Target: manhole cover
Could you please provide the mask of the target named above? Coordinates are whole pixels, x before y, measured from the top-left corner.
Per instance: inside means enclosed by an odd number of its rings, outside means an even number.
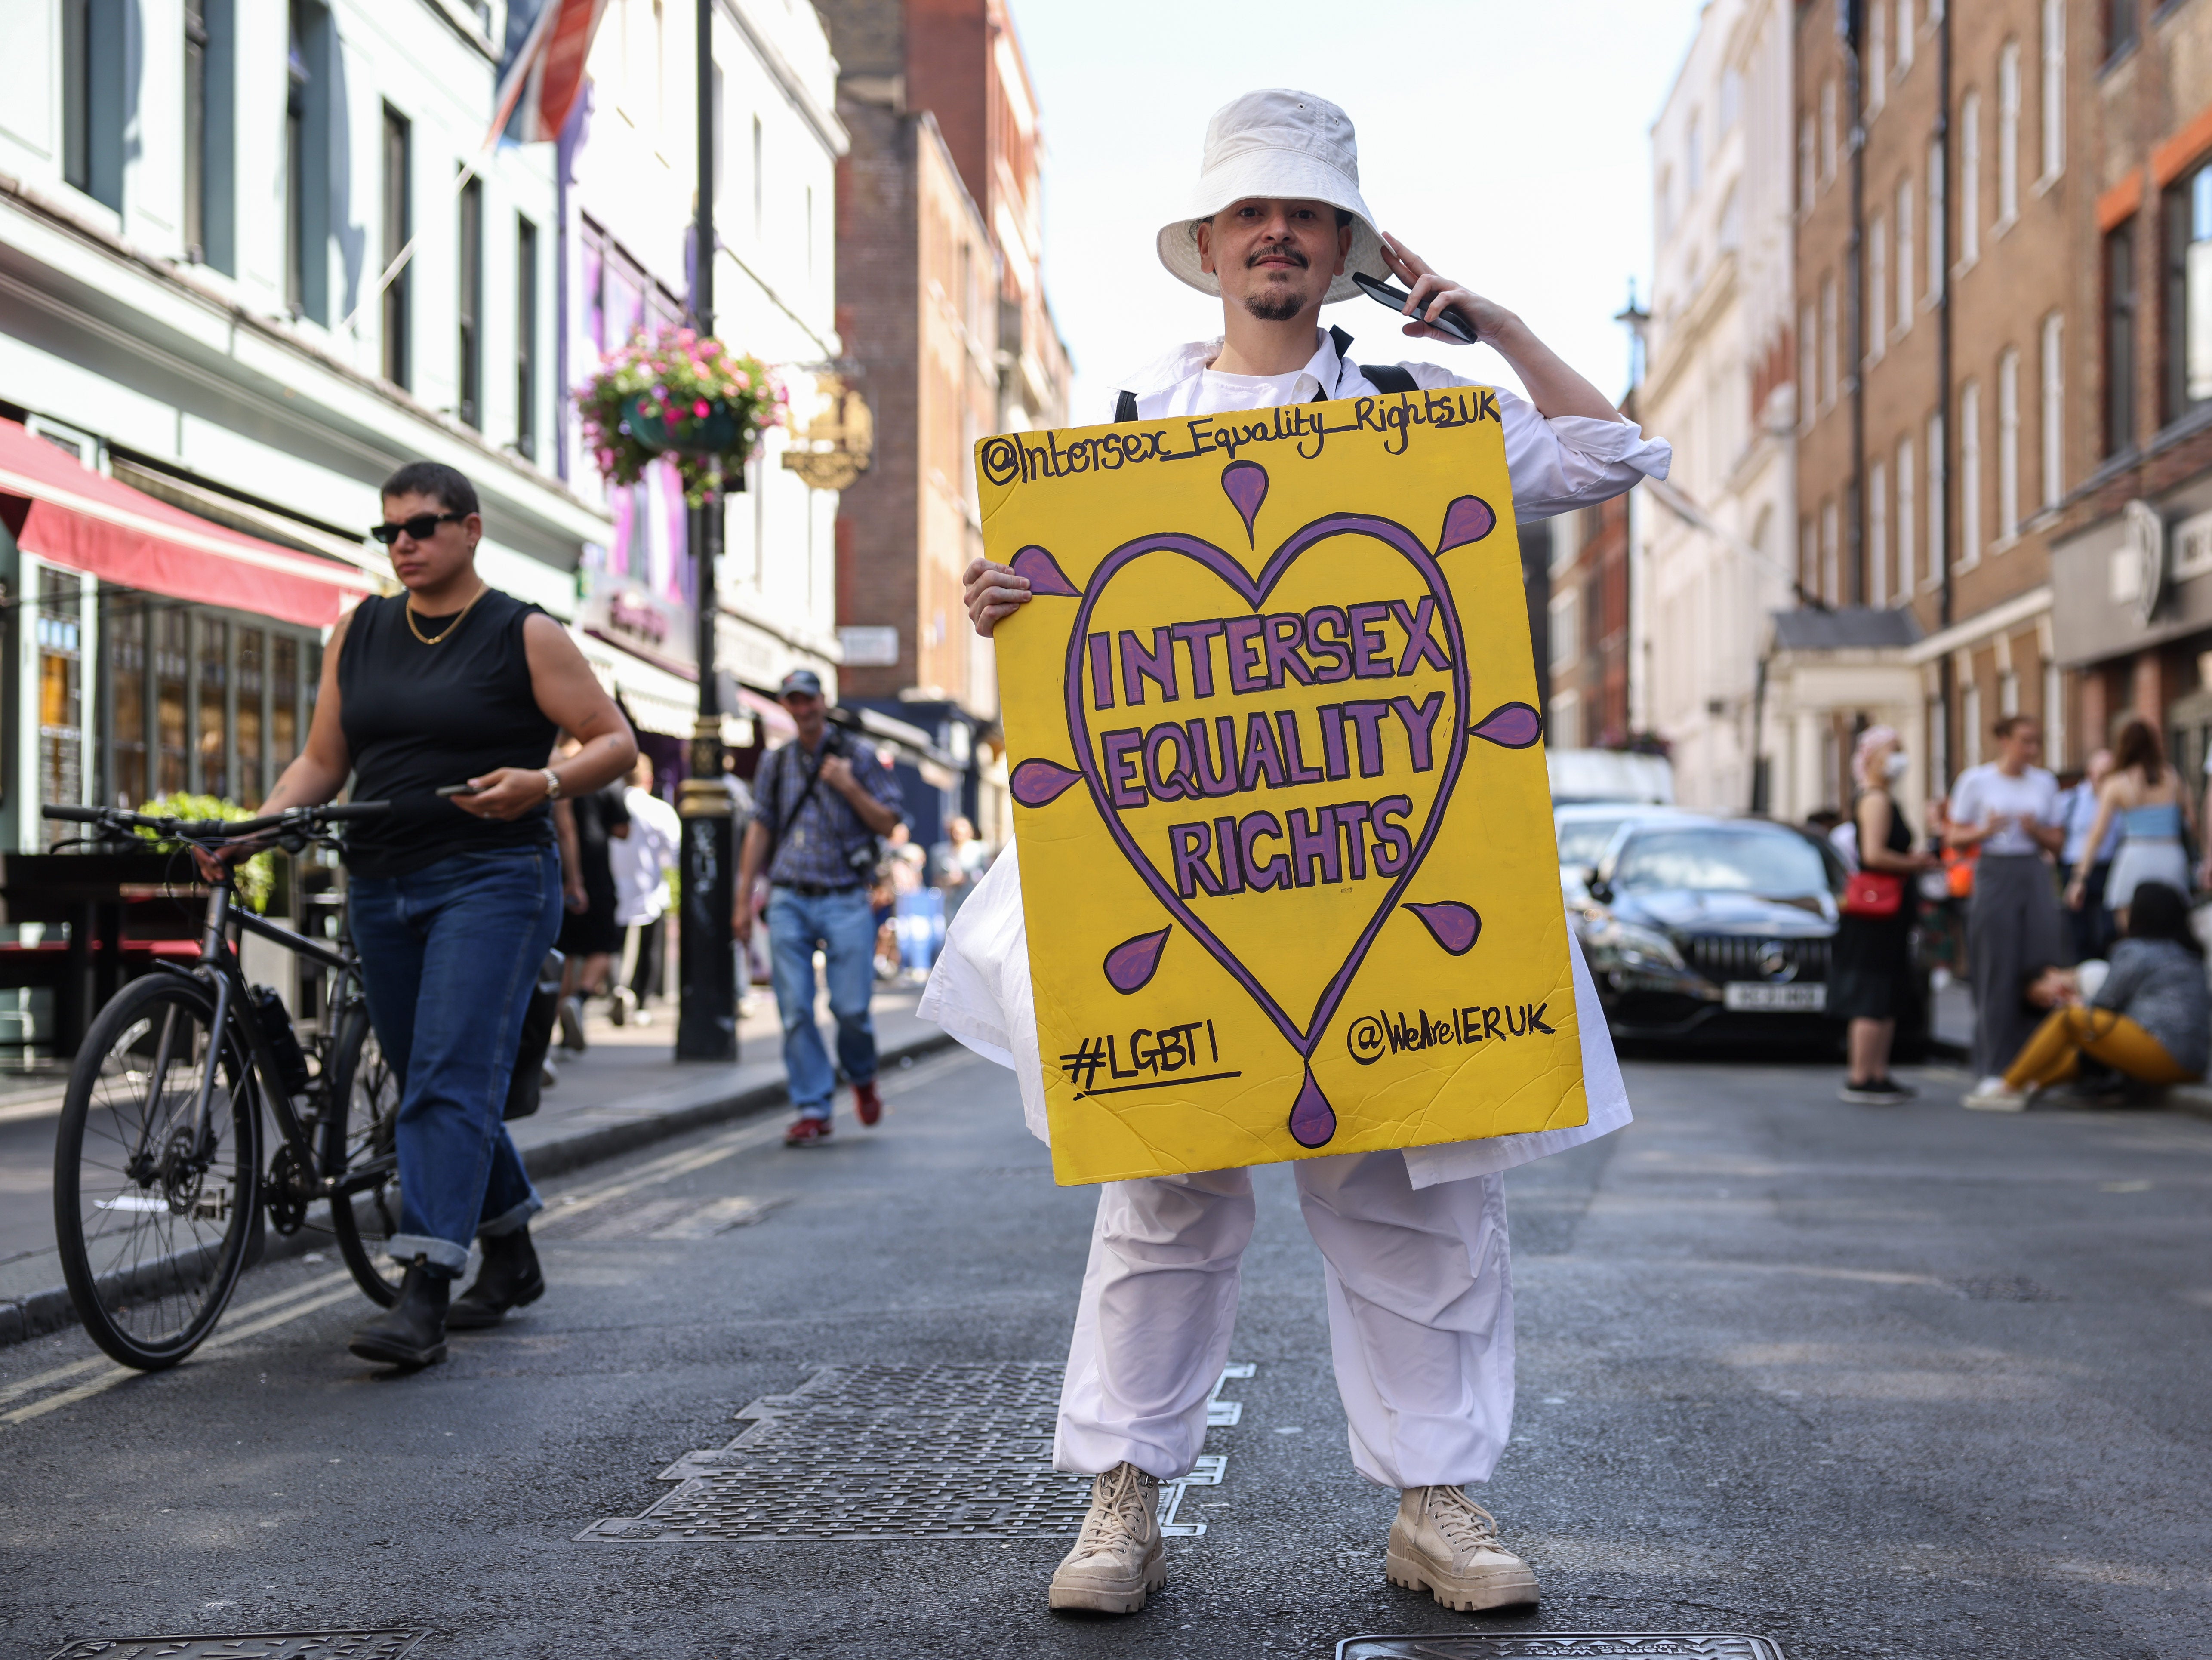
[[[757,1399],[737,1415],[748,1427],[728,1446],[690,1453],[659,1475],[675,1488],[638,1517],[605,1520],[575,1535],[580,1541],[677,1543],[731,1541],[761,1542],[884,1539],[1066,1537],[1078,1531],[1087,1505],[1089,1481],[1052,1468],[1054,1419],[1064,1367],[1058,1362],[836,1365],[821,1369],[792,1394]],[[1202,1534],[1204,1524],[1176,1521],[1183,1487],[1218,1485],[1226,1459],[1209,1455],[1185,1481],[1164,1485],[1159,1509],[1168,1532]],[[1219,1401],[1219,1382],[1209,1403],[1209,1423],[1234,1426],[1241,1404]],[[1252,1375],[1248,1365],[1228,1367],[1223,1379]]]
[[[325,1631],[89,1639],[73,1641],[52,1657],[57,1660],[401,1660],[430,1633],[424,1628]]]
[[[1644,1657],[1648,1660],[1783,1660],[1782,1651],[1771,1639],[1751,1635],[1708,1634],[1547,1633],[1491,1636],[1418,1635],[1355,1637],[1338,1645],[1338,1660],[1542,1660],[1562,1657]]]

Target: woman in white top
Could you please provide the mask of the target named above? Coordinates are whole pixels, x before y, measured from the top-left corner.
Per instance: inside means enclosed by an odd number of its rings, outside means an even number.
[[[2031,969],[2066,960],[2064,938],[2051,860],[2064,846],[2056,776],[2039,765],[2044,739],[2040,722],[2032,716],[2014,714],[1998,721],[1992,729],[1999,746],[1997,760],[1969,769],[1960,776],[1950,797],[1947,842],[1954,848],[1978,850],[1968,918],[1968,964],[1978,1015],[1972,1050],[1978,1096],[2002,1087],[2002,1076],[2032,1034],[2036,1022],[2021,995],[2024,975]]]

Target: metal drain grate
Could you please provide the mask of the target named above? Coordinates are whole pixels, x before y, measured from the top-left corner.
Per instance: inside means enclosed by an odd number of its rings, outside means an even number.
[[[1496,1636],[1411,1635],[1358,1637],[1343,1640],[1337,1648],[1338,1660],[1561,1660],[1569,1657],[1642,1657],[1645,1660],[1783,1660],[1782,1651],[1771,1639],[1736,1634],[1533,1633]]]
[[[425,1628],[326,1631],[87,1639],[74,1640],[53,1657],[55,1660],[403,1660],[430,1633]]]
[[[638,1517],[604,1520],[575,1536],[580,1541],[678,1543],[726,1541],[762,1542],[901,1539],[1066,1537],[1079,1529],[1088,1503],[1089,1479],[1054,1471],[1051,1462],[1055,1413],[1064,1368],[1060,1363],[1016,1362],[968,1365],[850,1365],[822,1368],[792,1394],[760,1398],[737,1414],[748,1427],[728,1446],[690,1453],[659,1474],[676,1487]],[[1184,1487],[1219,1484],[1226,1459],[1206,1456],[1189,1478],[1162,1487],[1160,1513],[1167,1530],[1186,1537],[1203,1533],[1204,1524],[1176,1520]],[[1222,1413],[1242,1404],[1219,1402],[1217,1383],[1209,1421],[1234,1423]],[[1251,1375],[1246,1366],[1228,1368],[1224,1377]]]

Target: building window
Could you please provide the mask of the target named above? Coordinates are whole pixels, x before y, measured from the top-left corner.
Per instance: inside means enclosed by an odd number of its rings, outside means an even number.
[[[1718,136],[1724,138],[1735,128],[1741,111],[1743,76],[1737,68],[1731,66],[1723,70],[1719,82],[1718,99]]]
[[[1898,575],[1897,597],[1900,604],[1909,603],[1912,596],[1916,556],[1917,503],[1916,480],[1916,449],[1913,439],[1908,435],[1899,440],[1895,456],[1896,502],[1895,516]]]
[[[39,756],[40,801],[52,805],[82,805],[84,800],[83,670],[82,579],[74,574],[46,567],[39,572],[39,601],[36,628],[39,684]]]
[[[104,611],[105,672],[109,731],[106,796],[112,806],[133,809],[148,798],[147,614],[143,605],[133,600],[118,604],[113,589],[103,590],[100,599]]]
[[[2164,419],[2170,423],[2212,395],[2212,161],[2191,168],[2164,192],[2162,204],[2166,249]]]
[[[1802,597],[1817,594],[1818,583],[1816,535],[1814,519],[1808,515],[1801,517],[1799,538],[1798,582]]]
[[[185,0],[184,101],[185,105],[184,184],[184,238],[187,261],[200,262],[205,258],[209,94],[209,37],[206,0]]]
[[[2055,510],[2063,494],[2063,418],[2064,413],[2063,314],[2054,312],[2045,318],[2041,331],[2042,507]]]
[[[751,200],[754,237],[757,240],[763,234],[765,178],[764,153],[764,129],[761,118],[756,113],[751,122]]]
[[[300,751],[302,728],[300,715],[300,669],[301,654],[299,639],[289,635],[276,634],[271,641],[269,741],[269,765],[271,780],[280,776]]]
[[[2133,47],[2137,41],[2139,0],[2104,0],[2104,42],[2106,57],[2111,58]]]
[[[2133,253],[2134,220],[2130,220],[2106,234],[2103,240],[2104,318],[2104,454],[2112,456],[2131,448],[2135,441],[2136,334],[2136,300]]]
[[[1946,485],[1948,478],[1945,423],[1940,413],[1929,417],[1925,446],[1927,483],[1926,496],[1926,580],[1930,587],[1939,586],[1948,557]]]
[[[1686,192],[1688,198],[1693,200],[1703,186],[1703,167],[1702,119],[1700,112],[1692,111],[1687,122],[1685,150]]]
[[[1914,283],[1915,245],[1913,182],[1909,176],[1900,180],[1896,188],[1894,218],[1896,231],[1895,265],[1895,331],[1899,337],[1911,329],[1914,309]]]
[[[231,775],[228,761],[228,624],[219,618],[203,616],[194,618],[197,792],[224,799],[231,797]]]
[[[125,128],[128,119],[125,106],[126,28],[123,0],[62,0],[62,67],[64,173],[65,181],[118,213],[122,208]]]
[[[1884,352],[1888,331],[1887,311],[1889,277],[1887,221],[1878,213],[1869,221],[1867,231],[1868,272],[1866,287],[1868,311],[1866,356],[1869,362],[1879,361]]]
[[[1832,404],[1837,397],[1838,377],[1838,325],[1837,287],[1832,275],[1823,275],[1820,289],[1820,398],[1824,408]]]
[[[2048,184],[2063,172],[2065,158],[2065,0],[2044,0],[2042,9],[2041,150],[2041,183]]]
[[[409,121],[387,106],[383,111],[381,202],[382,265],[388,266],[411,239],[411,137]],[[409,384],[411,269],[403,268],[385,289],[380,298],[381,315],[382,372],[386,380],[404,389]]]
[[[1961,696],[1961,751],[1965,767],[1979,765],[1981,756],[1982,702],[1978,682],[1969,673],[1965,676]]]
[[[1961,101],[1960,118],[1961,165],[1959,189],[1960,209],[1960,264],[1962,270],[1972,266],[1978,258],[1980,224],[1979,192],[1981,161],[1980,127],[1981,99],[1978,92],[1968,92]]]
[[[1823,182],[1832,181],[1836,175],[1839,143],[1838,123],[1838,91],[1836,81],[1831,77],[1823,82],[1820,91],[1820,175]]]
[[[1579,591],[1571,587],[1565,587],[1549,600],[1548,665],[1555,673],[1565,670],[1577,660],[1580,639]]]
[[[266,688],[265,633],[261,629],[241,626],[237,631],[235,715],[234,731],[236,766],[235,798],[243,805],[258,804],[268,788],[264,778],[264,704]]]
[[[1978,381],[1969,380],[1960,389],[1959,409],[1961,447],[1960,460],[1961,536],[1956,569],[1967,569],[1978,562],[1982,543],[1982,471],[1980,391]]]
[[[2009,544],[2019,533],[2021,518],[2020,448],[2021,424],[2019,390],[2021,357],[2017,349],[2008,348],[2000,355],[1997,382],[1999,452],[1997,460],[1998,538],[2001,544]]]
[[[1881,111],[1886,100],[1887,66],[1886,0],[1877,0],[1868,10],[1865,29],[1865,100],[1867,114],[1870,117]]]
[[[1798,209],[1801,213],[1809,211],[1813,204],[1816,184],[1814,122],[1812,115],[1807,114],[1801,119],[1798,134]]]
[[[1997,216],[1999,226],[2008,226],[2018,216],[2019,149],[2021,119],[2021,51],[2017,41],[2010,41],[2001,49],[1998,69],[1997,169]]]
[[[1888,594],[1888,536],[1889,515],[1887,470],[1884,462],[1876,459],[1870,466],[1868,477],[1867,560],[1870,574],[1869,604],[1878,608],[1887,605]]]
[[[186,791],[191,786],[189,739],[190,712],[187,700],[191,673],[190,617],[181,605],[165,602],[151,612],[155,642],[154,675],[157,772],[155,792],[166,794]]]
[[[321,272],[310,270],[310,251],[319,252],[319,220],[315,208],[317,194],[309,189],[313,156],[310,144],[309,102],[314,89],[310,72],[308,0],[291,0],[289,7],[284,182],[285,294],[288,308],[296,316],[315,313],[320,307],[311,303],[310,280],[319,299],[322,287]]]
[[[1913,9],[1911,0],[1897,0],[1893,57],[1895,76],[1901,80],[1912,64],[1915,49]]]
[[[1839,531],[1838,505],[1832,499],[1823,502],[1820,510],[1821,567],[1819,590],[1822,597],[1832,605],[1840,600]]]
[[[537,226],[526,217],[519,217],[517,224],[516,355],[517,451],[526,459],[535,459],[537,398],[536,356],[538,339],[538,254]]]
[[[1817,337],[1814,308],[1809,304],[1801,307],[1798,338],[1799,361],[1797,398],[1800,428],[1809,430],[1813,423],[1818,400],[1816,350]]]
[[[482,180],[472,177],[465,182],[459,192],[457,256],[458,390],[457,415],[464,423],[480,429],[483,425],[482,394],[483,212]]]
[[[1948,171],[1946,149],[1941,140],[1930,143],[1928,158],[1928,198],[1927,204],[1926,297],[1931,306],[1942,297],[1947,276],[1947,190]]]

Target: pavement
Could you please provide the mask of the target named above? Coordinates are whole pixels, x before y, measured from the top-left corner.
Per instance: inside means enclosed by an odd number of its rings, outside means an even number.
[[[1081,1487],[1045,1468],[1052,1367],[1064,1357],[1095,1195],[1053,1185],[1008,1075],[957,1049],[890,1070],[884,1123],[787,1152],[773,1118],[720,1123],[550,1179],[540,1237],[551,1289],[542,1302],[408,1377],[365,1368],[343,1346],[368,1310],[334,1262],[276,1261],[253,1271],[212,1342],[172,1372],[124,1376],[69,1329],[0,1350],[0,1660],[56,1655],[70,1640],[370,1628],[424,1633],[413,1660],[602,1655],[1322,1659],[1356,1633],[1419,1633],[1439,1660],[1453,1634],[1752,1633],[1791,1659],[2044,1655],[2136,1660],[2212,1654],[2212,1447],[2203,1405],[2212,1342],[2212,1124],[2172,1113],[1960,1110],[1962,1068],[1911,1068],[1922,1096],[1902,1109],[1838,1103],[1837,1067],[1633,1059],[1632,1128],[1510,1175],[1520,1401],[1505,1460],[1482,1494],[1544,1585],[1535,1611],[1462,1616],[1384,1583],[1381,1551],[1395,1497],[1352,1474],[1330,1368],[1320,1268],[1284,1168],[1258,1171],[1259,1231],[1246,1260],[1226,1417],[1206,1438],[1219,1480],[1182,1493],[1167,1588],[1126,1620],[1049,1614],[1043,1591]]]
[[[739,1020],[738,1063],[733,1066],[674,1061],[674,1009],[665,1002],[650,1006],[647,1022],[616,1028],[596,1002],[586,1022],[586,1050],[576,1055],[556,1051],[560,1082],[543,1092],[540,1111],[508,1127],[536,1181],[730,1117],[777,1109],[787,1100],[780,1055],[781,1027],[772,997],[762,988]],[[53,1145],[66,1074],[51,1066],[0,1079],[0,1345],[75,1323],[53,1243],[52,1200]],[[925,1053],[950,1042],[940,1028],[915,1017],[918,988],[880,990],[872,1005],[880,1050],[890,1061]],[[325,1247],[330,1240],[319,1206],[314,1219],[289,1240],[270,1237],[268,1253],[281,1256]],[[817,1008],[823,1030],[830,1028],[825,997]]]

